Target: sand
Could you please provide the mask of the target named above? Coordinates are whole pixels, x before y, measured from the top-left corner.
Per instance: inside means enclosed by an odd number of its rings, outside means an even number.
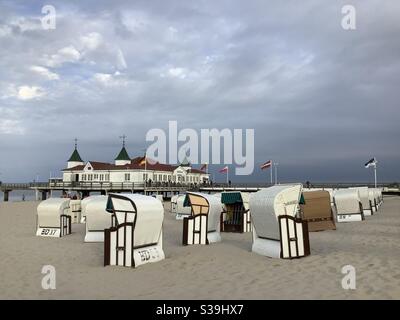
[[[103,267],[103,243],[83,244],[85,225],[73,225],[73,234],[63,238],[43,238],[35,236],[36,209],[38,202],[0,203],[0,299],[7,299],[400,299],[400,197],[387,197],[379,213],[363,222],[339,224],[336,231],[327,231],[310,234],[311,253],[309,257],[291,261],[267,258],[251,252],[251,235],[223,233],[221,243],[205,246],[182,247],[181,243],[182,221],[178,221],[166,210],[164,225],[164,248],[167,258],[162,262],[145,265],[135,269],[120,267]],[[44,290],[41,285],[42,277],[41,270],[44,265],[53,265],[56,270],[56,290]],[[349,264],[356,268],[356,290],[344,290],[341,285],[344,276],[341,272],[343,266]]]

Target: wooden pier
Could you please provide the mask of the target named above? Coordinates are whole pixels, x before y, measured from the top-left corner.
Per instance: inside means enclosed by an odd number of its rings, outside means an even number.
[[[16,183],[0,183],[0,191],[4,193],[3,200],[8,202],[10,193],[15,190],[36,190],[36,200],[45,200],[52,191],[60,191],[64,193],[74,192],[79,193],[82,198],[88,196],[93,192],[103,194],[107,194],[111,192],[121,192],[140,193],[148,195],[156,194],[160,194],[167,198],[172,195],[182,193],[188,191],[195,191],[209,193],[228,191],[256,192],[262,188],[270,187],[272,184],[260,183],[239,183],[230,185],[226,184],[203,184],[205,185],[174,183],[151,183],[147,184],[141,183],[123,182],[119,183],[101,182],[73,182],[52,181],[48,182]],[[363,183],[313,183],[310,187],[317,188],[343,188],[361,186],[375,187],[373,184]],[[382,183],[377,186],[383,188],[383,194],[390,195],[400,195],[400,186],[387,183]]]

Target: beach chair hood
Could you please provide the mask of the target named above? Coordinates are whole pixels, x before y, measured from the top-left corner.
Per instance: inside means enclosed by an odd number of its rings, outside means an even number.
[[[295,217],[297,213],[302,191],[302,185],[295,185],[275,186],[261,190],[251,195],[249,200],[253,224],[258,236],[278,240],[280,239],[280,232],[278,222],[278,216],[285,215]]]

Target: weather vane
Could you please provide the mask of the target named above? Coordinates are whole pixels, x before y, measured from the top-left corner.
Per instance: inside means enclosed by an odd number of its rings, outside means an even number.
[[[123,145],[124,148],[125,146],[125,141],[127,137],[124,133],[121,137],[120,135],[120,139],[122,139]]]

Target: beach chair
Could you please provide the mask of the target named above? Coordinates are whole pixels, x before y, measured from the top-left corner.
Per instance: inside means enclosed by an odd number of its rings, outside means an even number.
[[[363,212],[364,216],[369,216],[373,215],[373,208],[372,210],[373,205],[370,199],[369,195],[369,191],[368,187],[354,187],[348,189],[354,189],[358,190],[361,203],[363,208]]]
[[[374,193],[376,204],[377,210],[378,212],[378,210],[381,206],[383,202],[383,200],[382,189],[378,188],[374,188]]]
[[[188,192],[185,197],[184,206],[185,206],[190,208],[191,216],[183,218],[183,239],[182,241],[183,245],[187,245],[200,244],[204,245],[221,241],[220,232],[220,222],[221,206],[220,199],[212,195],[200,193]]]
[[[221,228],[221,232],[251,232],[251,223],[249,205],[249,197],[248,193],[239,192],[233,191],[235,192],[223,192],[221,195],[221,199],[223,210],[221,214],[221,220],[220,224]]]
[[[93,195],[88,197],[87,197],[81,200],[81,223],[85,223],[86,221],[86,206],[89,202],[93,200],[93,199],[100,198],[104,197],[104,195]]]
[[[69,215],[71,216],[71,220],[73,224],[76,224],[81,223],[81,200],[77,199],[71,199],[70,202],[69,207],[70,205],[70,211]]]
[[[377,204],[375,196],[375,193],[374,189],[369,188],[368,191],[369,197],[369,201],[371,205],[371,209],[372,213],[373,214],[377,212]]]
[[[302,184],[296,185],[280,185],[264,189],[250,195],[249,205],[251,212],[253,227],[253,238],[252,251],[261,255],[275,258],[290,259],[304,257],[310,255],[309,234],[307,222],[302,220],[299,216],[299,204],[302,203]]]
[[[153,197],[159,200],[160,200],[160,201],[163,205],[164,201],[164,198],[162,194],[156,194],[152,195]]]
[[[317,231],[332,230],[336,230],[335,220],[331,204],[330,195],[329,191],[320,190],[322,191],[303,191],[304,203],[300,205],[302,218],[308,223],[308,230],[311,232]]]
[[[137,194],[109,194],[106,210],[112,214],[111,228],[105,229],[104,248],[104,266],[113,265],[131,267],[137,267],[144,264],[157,262],[163,260],[165,257],[162,245],[162,226],[164,215],[164,209],[162,203],[154,197]]]
[[[334,196],[335,205],[337,216],[337,222],[348,222],[361,221],[365,219],[364,216],[363,208],[359,194],[358,189],[340,189],[335,191]]]
[[[86,231],[85,235],[84,242],[104,242],[104,230],[111,227],[111,214],[106,211],[108,196],[103,195],[94,197],[85,203],[85,211]]]
[[[176,221],[177,220],[182,220],[186,217],[188,217],[191,215],[191,211],[190,207],[186,206],[184,206],[184,203],[186,195],[184,194],[182,195],[177,195],[175,199],[174,197],[174,202],[170,202],[172,203],[173,211],[171,212],[175,214]]]
[[[71,216],[69,215],[70,205],[70,199],[66,198],[50,198],[43,201],[38,205],[37,210],[37,228],[36,235],[46,237],[62,237],[71,234]]]

